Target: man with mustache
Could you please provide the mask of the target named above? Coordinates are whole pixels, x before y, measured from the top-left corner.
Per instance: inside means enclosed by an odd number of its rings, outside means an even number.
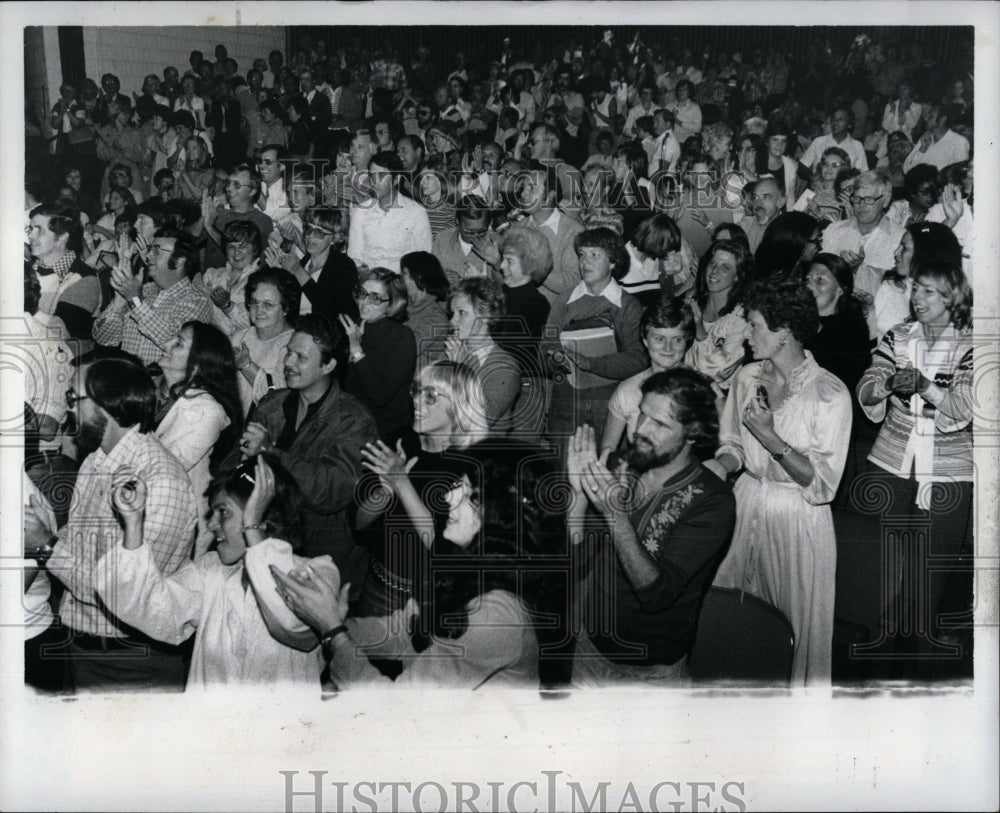
[[[744,219],[741,223],[747,235],[751,252],[755,252],[761,241],[765,231],[770,224],[785,208],[786,199],[784,191],[778,181],[772,176],[763,176],[752,186],[752,190],[748,187],[751,197],[751,205],[752,217]]]
[[[639,417],[632,443],[613,472],[598,459],[593,428],[580,426],[569,445],[568,468],[573,497],[567,516],[573,544],[588,568],[581,605],[583,628],[577,633],[572,680],[579,687],[599,687],[634,681],[675,686],[688,683],[687,655],[693,644],[701,604],[731,538],[735,522],[735,500],[730,488],[700,462],[718,446],[718,416],[710,381],[698,372],[678,367],[654,374],[643,383]]]

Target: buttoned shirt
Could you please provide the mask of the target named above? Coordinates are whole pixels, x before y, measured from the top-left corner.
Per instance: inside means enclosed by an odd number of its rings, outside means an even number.
[[[919,164],[931,164],[940,170],[952,164],[968,160],[970,152],[969,142],[965,137],[949,129],[943,136],[928,147],[925,151],[921,151],[919,142],[904,161],[903,168],[904,172],[907,172],[913,167]]]
[[[826,149],[833,147],[838,147],[846,152],[851,161],[851,167],[864,171],[869,169],[867,157],[862,143],[849,136],[839,143],[831,134],[826,134],[818,137],[811,142],[799,162],[812,169],[818,160],[819,161]]]
[[[117,298],[95,320],[93,331],[94,339],[102,345],[116,346],[139,357],[145,365],[160,359],[168,341],[176,337],[185,322],[192,320],[213,323],[212,306],[208,296],[193,285],[190,279],[185,278],[164,291],[152,282],[143,285],[140,305],[133,309],[126,303]]]
[[[347,254],[357,263],[366,265],[370,268],[383,267],[398,273],[400,269],[400,260],[403,255],[415,251],[432,251],[432,234],[427,214],[423,207],[403,195],[398,195],[395,202],[385,210],[373,200],[351,207],[350,227]]]
[[[138,427],[132,427],[108,454],[99,448],[85,459],[79,470],[68,521],[60,530],[47,570],[68,587],[59,609],[61,620],[71,629],[88,634],[107,637],[122,637],[128,634],[114,616],[113,593],[105,603],[97,597],[98,586],[105,587],[111,576],[96,566],[104,554],[119,547],[123,538],[123,532],[112,507],[112,481],[116,474],[142,480],[146,487],[145,517],[143,524],[143,544],[147,546],[158,569],[166,576],[176,572],[190,557],[197,517],[198,502],[183,467],[152,433],[140,433]]]

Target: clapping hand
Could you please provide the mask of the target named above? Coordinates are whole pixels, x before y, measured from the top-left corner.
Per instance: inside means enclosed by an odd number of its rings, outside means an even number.
[[[338,318],[343,328],[349,342],[351,355],[361,351],[361,341],[363,336],[365,324],[363,320],[359,320],[356,324],[351,317],[346,314],[339,314]]]
[[[341,585],[340,573],[336,567],[318,569],[307,563],[284,574],[272,564],[270,570],[276,584],[277,593],[293,613],[316,631],[318,635],[342,624],[348,613],[350,584]]]
[[[238,370],[241,370],[247,366],[251,360],[249,348],[247,346],[244,340],[239,347],[234,350],[234,356],[235,364]]]
[[[251,422],[247,424],[241,439],[240,445],[244,460],[263,451],[268,451],[273,445],[273,440],[268,429],[261,424],[256,422]]]
[[[232,304],[230,293],[227,289],[220,286],[214,286],[210,293],[210,297],[215,305],[222,310],[227,310]]]
[[[598,460],[596,445],[595,431],[589,424],[577,428],[569,443],[567,454],[567,472],[570,485],[575,494],[586,496],[583,484],[583,476],[589,464]]]
[[[120,519],[126,534],[125,547],[131,549],[138,548],[142,543],[141,533],[144,519],[147,495],[146,485],[141,478],[137,477],[134,471],[123,468],[113,476],[112,487],[112,502],[115,512]]]
[[[858,268],[864,261],[865,254],[863,246],[859,246],[858,252],[854,252],[847,250],[840,251],[841,258],[853,269]]]
[[[451,361],[458,363],[463,361],[468,355],[468,349],[465,343],[456,334],[449,334],[445,340],[445,355]]]
[[[954,226],[961,218],[964,212],[964,204],[959,186],[955,184],[948,184],[943,187],[940,200],[946,216],[946,225]]]
[[[627,511],[628,492],[625,487],[627,482],[627,472],[625,467],[620,467],[617,473],[612,473],[603,462],[595,458],[584,465],[581,480],[584,493],[597,511],[610,523],[619,515]]]
[[[109,282],[112,288],[126,301],[139,296],[142,286],[142,275],[133,275],[131,271],[130,259],[131,255],[131,243],[126,254],[122,254],[121,243],[119,243],[119,264],[112,269]]]
[[[391,450],[384,442],[380,440],[373,443],[367,443],[360,453],[363,467],[378,475],[381,486],[390,491],[395,492],[395,483],[398,478],[407,476],[417,462],[416,456],[407,460],[401,440],[397,441],[396,451]]]
[[[244,509],[243,526],[260,525],[275,495],[275,478],[274,473],[263,456],[258,455],[256,460],[254,474],[254,486]]]

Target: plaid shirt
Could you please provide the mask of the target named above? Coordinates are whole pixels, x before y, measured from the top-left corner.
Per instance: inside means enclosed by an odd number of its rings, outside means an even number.
[[[97,565],[104,553],[117,550],[123,539],[123,532],[113,512],[111,496],[112,478],[117,471],[128,471],[145,482],[147,491],[143,539],[160,571],[166,576],[176,572],[190,557],[197,516],[197,501],[192,487],[182,466],[151,433],[141,434],[136,426],[128,431],[108,455],[99,449],[86,458],[79,471],[68,521],[61,530],[47,569],[68,587],[59,609],[62,621],[73,630],[98,636],[121,637],[128,634],[114,617],[114,594],[106,592],[107,604],[97,597],[97,586],[106,591],[110,581],[109,574],[98,571]]]
[[[190,279],[186,278],[165,290],[160,290],[155,283],[149,282],[143,286],[140,306],[132,309],[118,298],[101,313],[95,321],[93,331],[94,339],[102,345],[116,346],[139,357],[145,365],[160,359],[167,343],[177,335],[185,322],[195,320],[213,324],[212,305],[208,295],[194,286]]]

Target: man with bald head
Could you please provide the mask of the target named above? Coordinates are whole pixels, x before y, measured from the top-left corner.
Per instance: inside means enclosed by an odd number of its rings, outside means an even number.
[[[743,220],[741,224],[746,232],[749,242],[751,252],[755,252],[760,243],[764,233],[770,224],[785,209],[786,197],[782,187],[774,177],[766,176],[761,178],[751,187],[747,187],[750,199],[751,217]]]

